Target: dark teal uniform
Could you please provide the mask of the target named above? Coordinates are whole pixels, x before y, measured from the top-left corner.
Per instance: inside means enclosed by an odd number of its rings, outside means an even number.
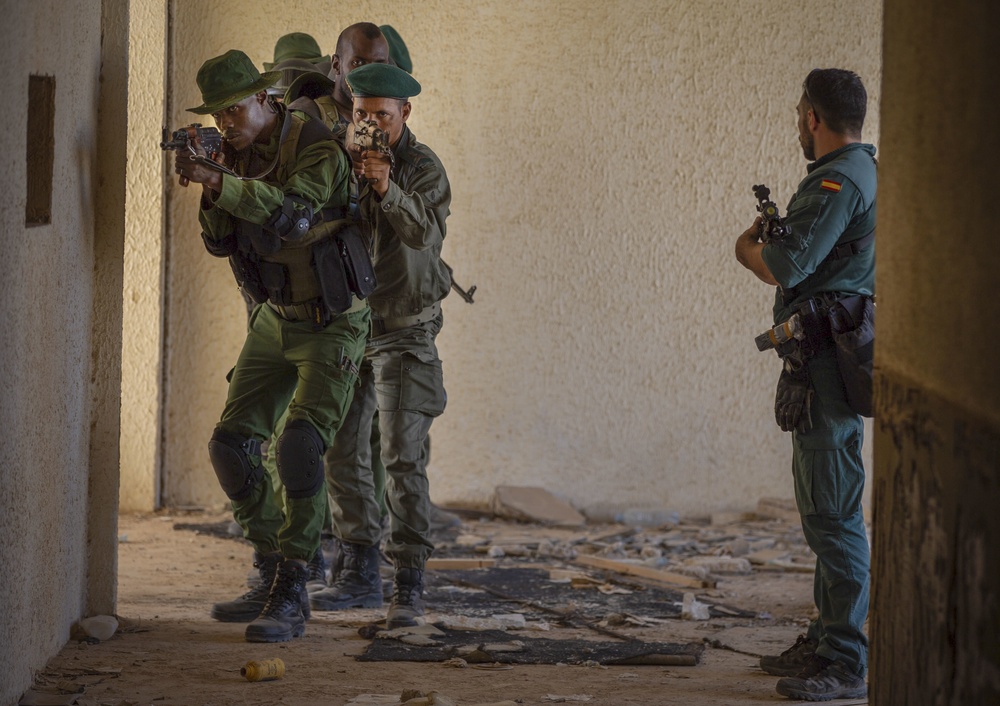
[[[813,428],[806,432],[793,431],[793,471],[796,499],[806,540],[817,556],[814,591],[819,618],[811,624],[807,636],[818,643],[817,654],[832,660],[840,660],[863,676],[867,669],[868,642],[863,629],[868,610],[870,575],[870,556],[862,509],[865,475],[862,461],[863,421],[848,405],[833,346],[826,346],[806,363],[814,393],[811,409]],[[774,307],[774,323],[784,322],[805,301],[822,293],[872,295],[874,291],[874,247],[868,247],[855,254],[834,259],[828,257],[835,246],[862,238],[875,230],[876,177],[875,148],[870,144],[853,143],[825,155],[808,166],[808,175],[800,184],[787,209],[786,223],[792,232],[784,241],[767,244],[762,251],[763,260],[779,284]]]
[[[398,568],[422,569],[434,546],[428,537],[430,503],[426,473],[428,433],[433,419],[444,411],[446,400],[442,371],[435,340],[443,322],[440,303],[451,287],[450,275],[440,258],[451,195],[449,181],[438,157],[405,127],[393,151],[395,162],[385,197],[381,199],[365,184],[359,198],[360,213],[372,238],[372,258],[378,285],[368,300],[372,310],[372,330],[353,403],[341,430],[325,457],[328,481],[334,501],[332,509],[337,537],[347,542],[369,546],[379,544],[379,509],[372,476],[370,432],[376,410],[381,436],[381,455],[389,478],[387,491],[391,531],[385,550]]]
[[[311,244],[332,236],[331,224],[315,225],[300,242],[283,241],[279,251],[263,257],[286,266],[288,300],[282,305],[271,300],[256,307],[249,320],[247,338],[231,377],[227,402],[215,432],[258,441],[268,438],[286,407],[290,427],[295,420],[312,428],[324,448],[330,446],[351,402],[357,377],[353,370],[360,364],[370,323],[368,305],[356,298],[349,310],[320,325],[310,319],[315,311],[308,305],[322,295],[311,264]],[[306,200],[317,214],[323,209],[345,212],[349,202],[350,166],[333,139],[323,139],[291,153],[283,152],[276,169],[261,180],[242,181],[224,174],[222,190],[214,202],[203,199],[200,220],[208,241],[221,242],[232,234],[240,220],[255,224],[267,223],[289,194]],[[319,547],[321,526],[326,512],[326,495],[320,454],[316,468],[296,469],[292,475],[299,490],[287,492],[284,518],[275,498],[270,476],[264,472],[238,492],[230,492],[235,518],[260,555],[280,551],[286,559],[311,560]],[[279,149],[279,129],[275,129],[268,145],[252,145],[244,160],[235,166],[238,173],[256,174],[272,162]],[[291,119],[296,129],[304,125],[305,117],[293,111]],[[249,453],[250,463],[260,465],[259,454]],[[283,471],[282,479],[288,489],[289,479]],[[313,482],[315,472],[321,476],[318,483]]]

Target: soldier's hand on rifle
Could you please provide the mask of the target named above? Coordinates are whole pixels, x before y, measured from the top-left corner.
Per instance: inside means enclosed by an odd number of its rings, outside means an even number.
[[[390,155],[371,150],[366,150],[361,154],[362,176],[367,179],[372,188],[381,198],[387,193],[392,162]]]
[[[189,150],[178,150],[175,156],[175,173],[181,177],[191,182],[200,183],[206,188],[217,192],[221,191],[222,183],[222,173],[195,161],[194,157]],[[196,150],[197,157],[206,158],[204,149],[199,145]]]

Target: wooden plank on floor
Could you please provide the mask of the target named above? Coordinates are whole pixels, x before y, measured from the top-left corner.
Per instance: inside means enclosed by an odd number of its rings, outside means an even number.
[[[700,579],[685,575],[653,568],[641,565],[612,560],[595,556],[581,555],[576,557],[573,561],[582,565],[640,577],[675,586],[681,586],[691,588],[714,588],[716,584],[714,580]]]

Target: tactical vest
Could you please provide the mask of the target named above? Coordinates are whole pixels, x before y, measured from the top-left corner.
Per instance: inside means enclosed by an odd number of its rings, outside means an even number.
[[[213,255],[228,257],[239,286],[258,304],[268,300],[282,307],[321,300],[331,314],[341,313],[351,306],[353,297],[366,298],[374,288],[375,280],[367,247],[346,206],[320,210],[307,224],[308,228],[300,237],[282,237],[260,225],[237,218],[234,233],[219,241],[212,241],[203,233],[206,246]],[[331,133],[319,120],[304,120],[286,113],[284,118],[276,163],[272,171],[260,178],[267,183],[277,186],[286,182],[299,154],[311,145],[331,137]],[[301,212],[293,212],[289,204],[305,202],[292,196],[283,206],[289,219],[300,218]],[[289,121],[287,134],[284,121]]]

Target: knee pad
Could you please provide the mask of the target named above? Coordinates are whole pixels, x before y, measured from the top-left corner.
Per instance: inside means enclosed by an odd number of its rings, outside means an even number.
[[[318,432],[312,424],[305,420],[290,420],[276,443],[276,461],[279,475],[289,498],[297,499],[313,497],[321,488],[324,480],[323,456],[325,446]]]
[[[259,462],[255,466],[249,456],[260,456],[260,445],[256,439],[248,439],[239,435],[216,429],[209,443],[209,455],[214,469],[223,490],[231,500],[242,500],[248,497],[252,489],[262,478],[263,470]]]

